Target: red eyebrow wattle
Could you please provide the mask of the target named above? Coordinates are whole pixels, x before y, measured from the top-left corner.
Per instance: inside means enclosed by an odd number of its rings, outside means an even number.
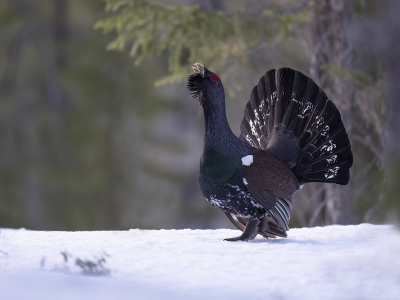
[[[211,77],[209,78],[215,78],[216,79],[216,83],[218,86],[219,80],[218,76],[217,76],[213,74],[209,76]]]

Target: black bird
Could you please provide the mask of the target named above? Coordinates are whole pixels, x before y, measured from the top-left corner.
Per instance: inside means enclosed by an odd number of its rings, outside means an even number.
[[[196,63],[194,69],[195,73],[188,78],[188,88],[194,98],[198,98],[204,112],[205,126],[204,145],[200,163],[199,187],[203,195],[213,206],[224,211],[231,222],[244,233],[238,237],[224,239],[228,241],[248,241],[260,234],[266,238],[279,236],[286,238],[292,205],[292,196],[308,182],[322,182],[346,185],[350,180],[349,170],[353,163],[353,159],[350,142],[338,110],[321,89],[309,78],[300,72],[287,68],[268,71],[253,89],[245,109],[239,139],[234,135],[230,128],[226,117],[224,87],[219,76],[205,68],[202,64]]]

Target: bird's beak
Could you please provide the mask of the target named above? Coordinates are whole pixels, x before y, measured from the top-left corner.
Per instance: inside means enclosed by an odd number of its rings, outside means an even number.
[[[193,69],[195,74],[202,74],[200,75],[204,77],[204,66],[200,63],[195,63]]]

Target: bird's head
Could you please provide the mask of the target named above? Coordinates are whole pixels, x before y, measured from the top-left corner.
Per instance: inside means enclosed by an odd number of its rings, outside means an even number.
[[[195,63],[193,69],[195,73],[189,76],[187,86],[193,98],[198,98],[201,105],[224,106],[225,97],[224,88],[219,76],[205,68],[201,63]]]

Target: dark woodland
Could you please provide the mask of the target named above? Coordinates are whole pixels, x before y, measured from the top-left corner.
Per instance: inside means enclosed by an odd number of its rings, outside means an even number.
[[[204,121],[201,107],[185,88],[194,63],[200,63],[220,76],[225,86],[227,117],[231,128],[238,137],[244,110],[252,89],[268,70],[286,67],[300,71],[319,85],[338,108],[352,145],[354,159],[349,185],[310,183],[294,196],[290,227],[308,227],[334,224],[385,223],[400,223],[400,118],[400,85],[397,81],[400,76],[400,34],[399,1],[347,0],[202,1],[198,0],[0,0],[0,227],[25,228],[40,230],[122,230],[132,228],[156,229],[185,228],[234,228],[223,212],[217,210],[204,200],[198,187],[199,161],[203,145]]]

